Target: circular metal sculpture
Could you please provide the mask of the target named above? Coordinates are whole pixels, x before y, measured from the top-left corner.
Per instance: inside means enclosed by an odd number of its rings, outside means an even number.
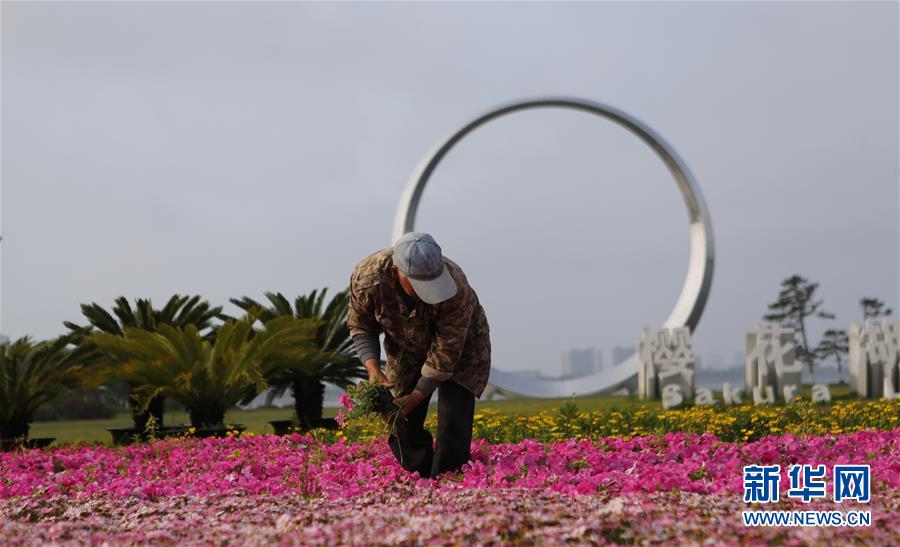
[[[476,128],[494,119],[514,112],[539,108],[568,108],[594,114],[612,121],[626,128],[647,144],[663,161],[673,176],[687,206],[690,234],[690,254],[688,270],[680,295],[673,310],[662,326],[668,328],[686,326],[693,331],[699,321],[711,287],[714,259],[713,240],[709,214],[696,182],[685,164],[670,145],[652,129],[632,116],[613,107],[595,102],[576,98],[547,97],[514,102],[488,111],[455,131],[424,158],[410,178],[402,194],[393,229],[393,240],[414,229],[415,216],[424,188],[439,163],[457,143]],[[492,368],[487,393],[544,397],[564,397],[575,393],[582,395],[627,389],[632,392],[636,383],[639,359],[635,353],[623,363],[608,370],[577,378],[565,379],[524,377]]]

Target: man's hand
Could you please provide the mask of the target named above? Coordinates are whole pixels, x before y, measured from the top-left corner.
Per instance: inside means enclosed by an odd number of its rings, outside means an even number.
[[[365,364],[369,377],[369,382],[378,382],[386,388],[391,388],[394,384],[387,378],[381,370],[380,365],[376,359],[368,359]]]
[[[425,398],[425,394],[415,388],[410,394],[394,399],[394,403],[401,407],[401,415],[406,416],[420,404]]]

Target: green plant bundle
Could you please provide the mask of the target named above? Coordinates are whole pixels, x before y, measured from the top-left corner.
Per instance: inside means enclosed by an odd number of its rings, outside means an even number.
[[[365,419],[372,415],[381,415],[387,427],[387,433],[397,436],[402,422],[406,422],[406,417],[402,415],[400,406],[394,403],[395,393],[384,387],[378,382],[362,381],[352,386],[347,390],[353,403],[347,418],[359,420]]]

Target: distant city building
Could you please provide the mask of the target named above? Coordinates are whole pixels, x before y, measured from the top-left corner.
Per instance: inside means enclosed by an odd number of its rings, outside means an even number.
[[[594,371],[602,371],[605,367],[604,356],[603,351],[598,349],[594,354]]]
[[[615,366],[621,364],[633,354],[636,352],[634,346],[614,346],[612,353],[612,365]]]
[[[594,365],[594,357],[595,353],[593,349],[590,348],[586,349],[572,349],[562,354],[561,359],[561,373],[563,377],[574,376],[580,376],[592,374],[595,370]]]

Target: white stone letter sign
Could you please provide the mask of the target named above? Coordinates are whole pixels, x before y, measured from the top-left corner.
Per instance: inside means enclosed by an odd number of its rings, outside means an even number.
[[[694,386],[694,360],[689,329],[682,327],[670,329],[665,328],[655,331],[649,328],[643,329],[638,345],[638,352],[641,362],[638,374],[638,391],[641,398],[662,398],[664,409],[681,405],[685,399],[693,398]]]
[[[797,394],[801,383],[802,364],[794,361],[795,342],[793,329],[775,325],[761,324],[756,331],[748,332],[746,338],[745,369],[745,382],[748,391],[753,394],[755,403],[774,403],[776,399],[788,402]]]
[[[856,323],[851,324],[849,339],[849,363],[851,387],[859,396],[870,398],[898,398],[900,392],[900,325],[896,321],[886,320],[877,321],[867,320],[862,326]]]

